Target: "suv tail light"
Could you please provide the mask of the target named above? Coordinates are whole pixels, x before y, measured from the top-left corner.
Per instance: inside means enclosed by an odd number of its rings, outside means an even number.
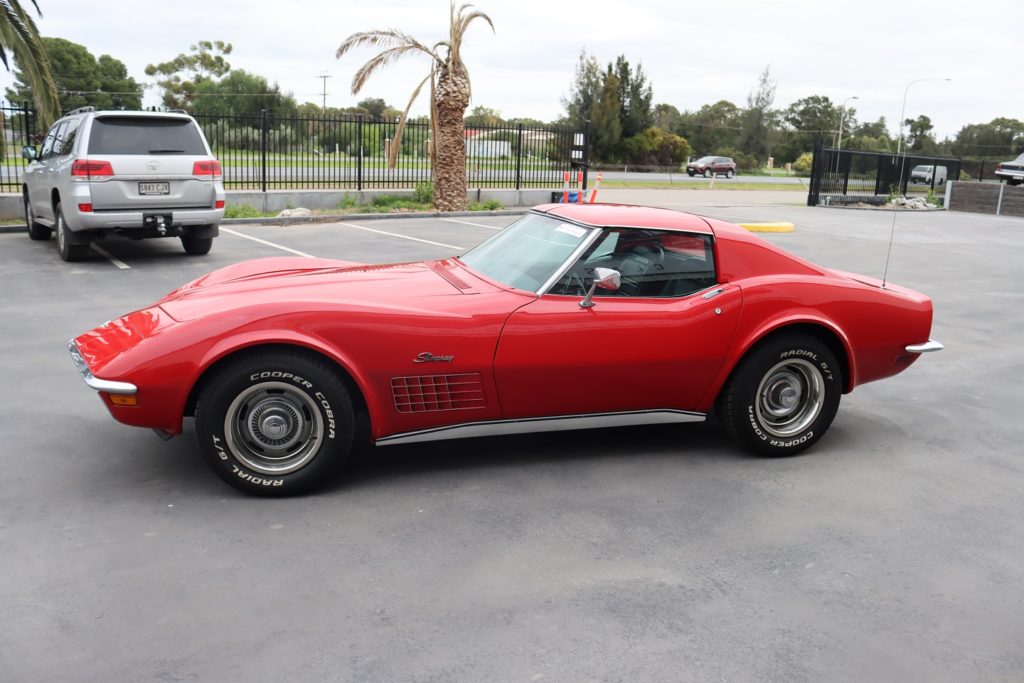
[[[222,177],[221,165],[219,161],[215,160],[210,160],[206,161],[198,161],[194,162],[193,171],[193,175],[199,177],[209,176],[213,179]]]
[[[82,177],[90,179],[103,180],[113,176],[114,174],[111,163],[106,161],[78,159],[73,162],[71,169],[71,175],[74,177]]]
[[[997,172],[1001,170],[1002,168],[1002,163],[997,163],[995,166],[995,171]]]

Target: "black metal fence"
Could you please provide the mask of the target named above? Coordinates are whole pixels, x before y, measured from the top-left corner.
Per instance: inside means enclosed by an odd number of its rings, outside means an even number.
[[[0,192],[21,192],[22,173],[26,163],[21,156],[21,146],[37,143],[36,135],[38,126],[34,109],[26,103],[20,106],[0,101],[0,134],[2,134],[2,145],[0,145]]]
[[[353,189],[408,188],[431,180],[431,128],[426,121],[410,122],[404,130],[394,169],[387,163],[398,125],[396,121],[378,121],[361,115],[341,116],[276,117],[265,111],[257,116],[233,116],[195,115],[222,166],[225,188],[257,190],[292,189]],[[532,188],[561,187],[564,174],[586,160],[586,132],[554,127],[528,127],[516,125],[466,128],[467,176],[470,188]],[[41,136],[34,110],[26,104],[19,106],[0,103],[3,128],[3,156],[0,160],[0,192],[20,192],[25,161],[20,156],[21,145],[38,143]]]
[[[827,148],[818,145],[814,149],[809,193],[807,202],[809,206],[846,201],[848,197],[878,197],[893,194],[924,194],[930,191],[942,191],[947,180],[959,180],[963,161],[957,158],[931,157]]]

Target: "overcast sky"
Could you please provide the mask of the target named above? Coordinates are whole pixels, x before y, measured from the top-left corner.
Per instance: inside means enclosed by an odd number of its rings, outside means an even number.
[[[495,33],[483,21],[472,24],[462,50],[472,78],[473,103],[498,110],[504,116],[553,120],[563,114],[562,99],[568,92],[581,49],[606,63],[623,53],[632,64],[641,63],[653,86],[655,103],[666,102],[686,111],[724,98],[742,106],[766,64],[777,82],[776,108],[812,94],[827,95],[838,103],[852,95],[860,122],[885,116],[894,134],[906,85],[917,78],[952,78],[952,82],[921,82],[909,88],[906,116],[930,115],[938,137],[953,136],[963,124],[985,122],[1000,116],[1024,119],[1024,0],[882,2],[878,1],[716,0],[593,0],[569,3],[537,0],[481,0],[476,6],[494,20]],[[169,60],[200,39],[232,42],[231,66],[263,75],[299,100],[321,102],[321,72],[329,72],[327,104],[346,107],[365,97],[379,97],[400,109],[429,66],[417,56],[379,72],[356,97],[349,92],[352,74],[373,52],[360,50],[335,60],[336,47],[352,32],[396,27],[429,44],[447,37],[448,0],[311,0],[265,3],[237,0],[38,0],[44,15],[38,22],[42,35],[64,38],[85,45],[94,55],[109,54],[124,62],[137,82],[152,83],[143,73],[147,63]],[[0,87],[11,84],[11,76],[0,68]],[[159,102],[153,88],[147,90],[146,104]],[[426,113],[425,94],[413,112]]]

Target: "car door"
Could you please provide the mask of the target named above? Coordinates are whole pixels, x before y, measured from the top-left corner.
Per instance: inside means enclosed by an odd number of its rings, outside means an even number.
[[[61,121],[52,126],[45,137],[37,158],[29,163],[25,171],[25,183],[35,216],[47,223],[53,223],[53,214],[49,199],[51,187],[49,170],[46,161],[51,155],[57,131],[65,123]]]
[[[515,418],[652,409],[693,410],[700,404],[723,362],[737,324],[741,303],[741,290],[733,285],[716,285],[710,235],[688,235],[671,231],[611,229],[545,294],[514,312],[504,326],[495,357],[495,377],[504,417]],[[585,288],[596,267],[613,267],[622,274],[620,290],[595,296],[593,308],[580,307]],[[618,241],[610,249],[601,247],[616,232]]]

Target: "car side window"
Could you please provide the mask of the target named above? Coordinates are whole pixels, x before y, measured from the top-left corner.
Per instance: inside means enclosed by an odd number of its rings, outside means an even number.
[[[595,268],[602,267],[617,270],[621,276],[620,288],[615,291],[598,289],[594,296],[661,298],[686,296],[714,285],[716,281],[711,235],[646,229],[624,228],[614,228],[606,230],[553,287],[549,293],[583,297],[593,280]]]
[[[54,156],[65,156],[72,153],[79,128],[82,119],[74,119],[67,122],[65,127],[58,131],[54,146]]]
[[[39,160],[43,160],[51,156],[51,154],[58,129],[65,124],[60,123],[53,126],[48,133],[42,145],[39,156]]]

